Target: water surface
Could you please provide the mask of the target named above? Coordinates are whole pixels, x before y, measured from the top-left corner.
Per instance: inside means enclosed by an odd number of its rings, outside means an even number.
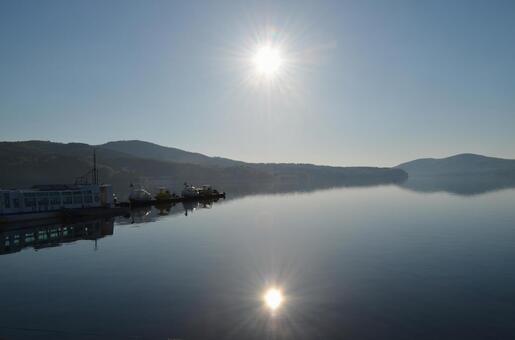
[[[302,193],[250,196],[203,206],[176,206],[168,210],[138,211],[130,218],[97,221],[75,225],[76,238],[62,236],[60,242],[31,244],[5,249],[0,257],[0,335],[9,339],[41,338],[98,339],[102,338],[183,339],[458,339],[506,339],[515,337],[515,190],[511,189],[472,196],[414,192],[395,186],[344,188]],[[279,287],[285,295],[284,302],[274,313],[263,305],[262,297],[267,287]]]

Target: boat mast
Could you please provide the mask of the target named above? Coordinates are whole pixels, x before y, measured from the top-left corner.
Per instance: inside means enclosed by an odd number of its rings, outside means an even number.
[[[96,164],[96,150],[94,147],[93,152],[93,171],[92,175],[93,179],[93,184],[98,184],[98,172]]]

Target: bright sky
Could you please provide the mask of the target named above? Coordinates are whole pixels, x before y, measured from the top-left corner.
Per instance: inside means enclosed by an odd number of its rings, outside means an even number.
[[[419,157],[442,157],[465,151],[515,159],[515,1],[283,1],[85,1],[4,1],[0,5],[0,140],[40,139],[66,142],[75,141],[97,144],[112,140],[139,139],[198,152],[248,161],[303,162],[337,165],[373,165],[390,166]]]

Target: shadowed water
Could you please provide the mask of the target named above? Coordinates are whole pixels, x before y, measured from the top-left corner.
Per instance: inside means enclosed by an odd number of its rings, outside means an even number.
[[[0,335],[9,339],[47,338],[86,339],[120,338],[171,339],[455,339],[515,338],[515,270],[515,190],[509,189],[472,196],[456,196],[444,192],[428,193],[415,192],[392,185],[388,186],[331,189],[311,192],[251,196],[201,205],[190,204],[135,211],[131,217],[63,225],[32,226],[29,230],[1,230],[2,241],[29,234],[48,235],[3,247],[0,258]],[[284,303],[273,312],[264,306],[262,296],[268,287],[279,287],[284,295]]]

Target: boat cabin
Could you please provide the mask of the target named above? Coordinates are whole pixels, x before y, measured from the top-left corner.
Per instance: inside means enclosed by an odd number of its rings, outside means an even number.
[[[14,189],[6,190],[0,189],[0,215],[49,211],[54,211],[64,209],[73,209],[99,207],[113,207],[113,193],[111,185],[85,184],[87,185],[45,185],[35,186],[30,189]]]

